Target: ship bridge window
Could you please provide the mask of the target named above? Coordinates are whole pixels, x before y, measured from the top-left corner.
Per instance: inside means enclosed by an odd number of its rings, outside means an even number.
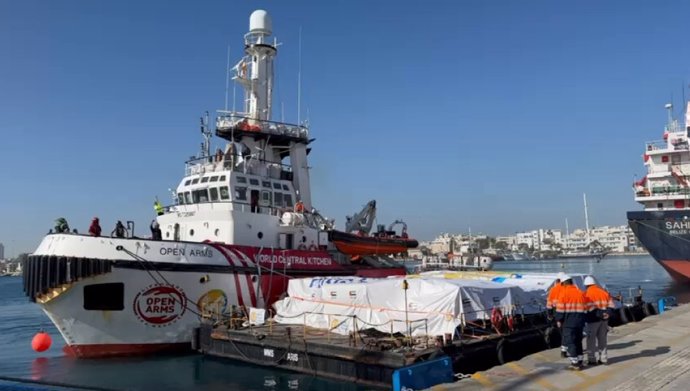
[[[185,203],[184,198],[184,193],[178,193],[177,198],[178,198],[178,202],[179,204],[183,204]]]
[[[197,184],[199,180],[200,179],[197,178],[193,179],[191,184]]]
[[[201,183],[205,183],[209,181],[209,177],[204,177],[201,179]]]
[[[238,176],[236,178],[237,183],[245,184],[247,183],[247,179],[246,177]]]
[[[235,199],[241,201],[246,201],[247,199],[247,187],[241,187],[237,186],[239,187],[235,187]]]
[[[114,311],[120,311],[124,310],[124,283],[106,283],[102,284],[85,285],[83,291],[83,299],[84,297],[83,308],[86,310]]]
[[[289,191],[289,186],[288,188],[287,184],[283,184],[282,186],[283,190],[288,191]]]
[[[274,181],[273,186],[273,188],[279,190],[281,190],[281,184],[279,183],[275,183]]]
[[[217,182],[218,180],[218,176],[213,176],[210,178],[210,182]]]
[[[218,189],[216,188],[209,188],[210,196],[211,201],[218,201]]]
[[[208,202],[208,193],[207,189],[200,189],[202,190],[198,190],[192,191],[192,196],[194,203],[203,203]]]
[[[249,180],[250,185],[259,186],[259,181],[257,179],[251,178]]]
[[[227,186],[223,186],[219,188],[220,192],[220,196],[221,200],[227,200],[230,198],[229,195],[228,187]]]
[[[284,198],[285,206],[288,207],[292,207],[293,205],[291,194],[284,194]]]
[[[225,175],[221,175],[219,180],[220,182],[224,182],[226,181],[226,177]]]
[[[191,182],[191,180],[186,180],[184,184],[186,186],[190,184]]]
[[[266,188],[271,188],[271,182],[267,181],[262,181],[262,186]]]
[[[284,206],[283,202],[284,202],[283,198],[283,194],[279,192],[275,192],[274,195],[274,205],[278,207],[282,207]]]
[[[185,192],[184,194],[185,204],[191,204],[191,197],[190,192]]]
[[[262,195],[261,204],[266,206],[271,205],[271,192],[269,191],[262,191]]]

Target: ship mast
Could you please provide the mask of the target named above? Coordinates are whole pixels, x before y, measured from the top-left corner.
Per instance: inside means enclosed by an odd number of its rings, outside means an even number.
[[[586,230],[586,234],[587,246],[589,246],[590,242],[590,231],[589,226],[588,211],[586,195],[587,194],[583,193],[584,207],[585,218]]]

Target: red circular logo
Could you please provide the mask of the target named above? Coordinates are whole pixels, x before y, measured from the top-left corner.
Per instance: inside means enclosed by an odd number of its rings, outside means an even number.
[[[186,309],[187,299],[181,288],[175,286],[163,285],[155,285],[146,288],[137,294],[133,302],[134,311],[138,318],[144,322],[159,326],[168,324],[178,319],[185,313]]]

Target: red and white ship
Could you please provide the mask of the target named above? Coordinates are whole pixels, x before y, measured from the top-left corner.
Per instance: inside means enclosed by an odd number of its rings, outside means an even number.
[[[204,311],[229,313],[233,306],[266,308],[285,292],[289,278],[311,276],[343,276],[378,277],[405,274],[404,267],[387,259],[362,257],[355,263],[330,240],[333,222],[322,217],[312,206],[307,156],[312,139],[306,126],[271,121],[274,59],[277,53],[277,42],[272,38],[271,17],[263,10],[251,13],[249,31],[245,36],[245,55],[233,69],[233,80],[245,89],[245,106],[242,112],[224,110],[217,113],[215,134],[226,141],[225,148],[212,155],[207,121],[202,120],[204,143],[200,156],[187,162],[185,175],[175,192],[175,202],[157,217],[163,240],[142,239],[130,233],[124,238],[97,237],[56,232],[46,236],[24,266],[24,287],[26,295],[42,307],[65,339],[68,353],[80,357],[95,357],[189,349],[193,330]],[[396,246],[391,252],[401,252]]]

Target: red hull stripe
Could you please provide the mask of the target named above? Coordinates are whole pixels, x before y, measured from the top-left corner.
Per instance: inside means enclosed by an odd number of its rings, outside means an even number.
[[[235,286],[237,295],[238,303],[239,306],[244,306],[243,296],[242,293],[241,284],[239,276],[237,272],[234,272]]]
[[[176,353],[187,352],[191,350],[191,343],[160,343],[156,344],[95,344],[73,345],[66,345],[63,350],[65,354],[72,357],[85,358],[93,358],[119,356],[148,355],[156,353]]]
[[[254,307],[258,306],[257,305],[257,300],[255,291],[253,288],[252,280],[250,275],[249,272],[245,272],[246,281],[248,289],[250,294],[251,304]]]

